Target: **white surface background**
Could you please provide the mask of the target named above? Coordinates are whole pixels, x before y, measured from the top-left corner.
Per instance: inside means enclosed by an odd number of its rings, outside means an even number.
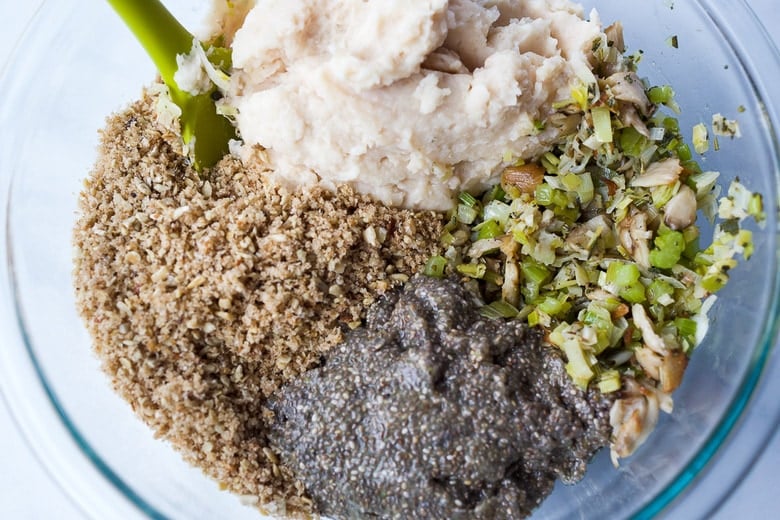
[[[0,399],[0,444],[2,451],[0,458],[0,519],[35,519],[82,520],[82,516],[68,498],[50,478],[17,432],[4,402]],[[777,471],[780,466],[780,434],[776,433],[770,445],[742,485],[737,489],[717,515],[717,519],[747,518],[777,518],[780,488]],[[30,18],[43,0],[0,0],[0,18],[3,22],[3,28],[0,32],[0,64],[4,64],[14,45]],[[750,0],[749,2],[769,29],[776,43],[780,47],[780,7],[775,0]],[[0,128],[0,136],[8,130]],[[777,92],[780,97],[780,86]]]

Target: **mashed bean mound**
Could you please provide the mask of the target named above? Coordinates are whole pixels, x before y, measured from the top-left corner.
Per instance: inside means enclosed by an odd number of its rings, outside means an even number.
[[[550,120],[554,102],[570,98],[573,83],[593,81],[589,58],[591,45],[602,29],[594,13],[590,22],[583,18],[582,8],[566,0],[491,1],[481,0],[337,0],[262,0],[250,11],[233,41],[234,71],[230,101],[238,110],[238,126],[245,144],[245,159],[254,153],[268,163],[280,181],[287,184],[318,183],[331,187],[345,184],[389,204],[422,209],[447,209],[458,190],[482,190],[497,180],[505,157],[536,157],[561,135],[561,125]]]

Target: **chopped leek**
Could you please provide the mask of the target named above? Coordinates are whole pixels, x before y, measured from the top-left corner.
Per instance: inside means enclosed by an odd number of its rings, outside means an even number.
[[[503,318],[514,318],[518,316],[520,312],[518,309],[507,302],[501,300],[497,300],[481,308],[480,312],[483,316],[494,319]]]
[[[613,139],[613,135],[610,111],[608,107],[604,106],[601,106],[592,108],[591,112],[596,139],[601,143],[611,143]]]
[[[762,223],[765,217],[763,199],[735,180],[721,198],[717,172],[703,171],[694,158],[694,152],[703,153],[708,142],[704,124],[687,143],[676,118],[657,114],[658,104],[678,111],[671,86],[646,88],[645,93],[654,107],[641,117],[641,125],[627,125],[619,116],[620,106],[601,77],[596,84],[581,84],[572,89],[572,98],[558,105],[570,114],[579,108],[580,126],[532,163],[509,158],[500,183],[478,197],[465,193],[459,196],[452,220],[445,226],[442,241],[449,246],[446,254],[430,260],[424,270],[438,277],[452,271],[468,279],[485,300],[480,312],[491,318],[523,320],[546,331],[549,342],[564,351],[568,375],[582,388],[592,384],[604,393],[619,391],[632,378],[653,378],[635,352],[642,346],[658,354],[667,350],[689,354],[707,332],[707,314],[714,294],[726,285],[739,256],[749,258],[753,252],[752,233],[740,226],[747,217]],[[720,219],[710,244],[700,249],[701,232],[692,217],[698,211]],[[533,172],[533,183],[509,182],[520,178],[519,171]],[[715,119],[721,130],[734,127],[724,120]]]
[[[699,154],[704,154],[709,148],[709,141],[707,127],[702,123],[693,126],[692,137],[692,142],[694,146],[695,151]]]

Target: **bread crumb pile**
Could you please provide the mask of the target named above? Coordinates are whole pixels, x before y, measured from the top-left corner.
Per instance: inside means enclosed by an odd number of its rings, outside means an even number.
[[[357,326],[377,296],[421,269],[426,259],[437,252],[443,217],[436,213],[391,209],[342,187],[335,193],[314,187],[294,193],[270,184],[267,173],[246,168],[236,159],[227,156],[203,179],[182,159],[179,136],[157,124],[154,96],[146,95],[127,110],[110,118],[103,132],[97,163],[80,196],[80,213],[74,231],[75,253],[74,281],[78,307],[94,340],[94,347],[114,387],[159,436],[170,441],[187,459],[235,493],[256,497],[259,504],[279,504],[289,513],[311,512],[311,503],[290,471],[279,464],[266,442],[266,398],[281,385],[318,364],[325,352],[342,340],[344,330]]]

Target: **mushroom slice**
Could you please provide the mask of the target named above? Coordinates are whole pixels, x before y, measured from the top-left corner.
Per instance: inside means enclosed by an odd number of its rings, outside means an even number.
[[[663,338],[656,333],[650,320],[642,304],[634,304],[632,307],[632,316],[635,324],[642,334],[642,338],[646,346],[662,356],[667,354],[669,350]]]
[[[619,458],[624,458],[632,454],[646,439],[656,426],[660,413],[660,406],[659,393],[654,389],[641,384],[632,378],[624,381],[624,397],[615,401],[610,410],[610,424],[613,430],[613,436],[610,445],[611,458],[613,465],[617,468]]]
[[[664,221],[667,226],[674,230],[684,229],[694,223],[696,219],[697,205],[696,195],[691,188],[683,184],[678,191],[667,203],[664,207]]]
[[[632,179],[631,185],[637,187],[648,187],[661,186],[671,184],[677,181],[683,169],[678,158],[675,157],[652,163],[643,174]]]
[[[638,112],[635,106],[627,104],[622,104],[619,115],[620,121],[626,126],[631,126],[646,138],[650,138],[650,132]]]
[[[638,363],[649,377],[657,381],[660,379],[661,368],[664,362],[664,359],[652,349],[645,347],[640,347],[635,350],[634,353]]]
[[[623,27],[621,22],[617,21],[612,24],[605,29],[604,32],[607,38],[607,41],[612,43],[612,44],[619,53],[623,54],[625,51],[625,46],[623,32]]]
[[[618,238],[621,244],[637,263],[637,264],[646,269],[650,267],[649,251],[649,241],[653,233],[647,230],[647,215],[643,212],[639,211],[632,207],[630,214],[625,217],[618,225]]]
[[[583,223],[572,229],[567,238],[565,243],[566,249],[574,253],[580,260],[587,260],[599,241],[605,234],[612,233],[612,222],[607,216],[602,214],[595,217]]]
[[[688,358],[686,354],[678,350],[673,350],[663,357],[662,362],[659,368],[659,380],[662,392],[671,393],[681,384],[684,372],[688,364]]]
[[[646,94],[644,84],[635,72],[619,72],[607,77],[606,82],[610,87],[612,94],[617,100],[629,103],[635,106],[644,115],[648,115],[652,109],[652,104],[649,100]]]

